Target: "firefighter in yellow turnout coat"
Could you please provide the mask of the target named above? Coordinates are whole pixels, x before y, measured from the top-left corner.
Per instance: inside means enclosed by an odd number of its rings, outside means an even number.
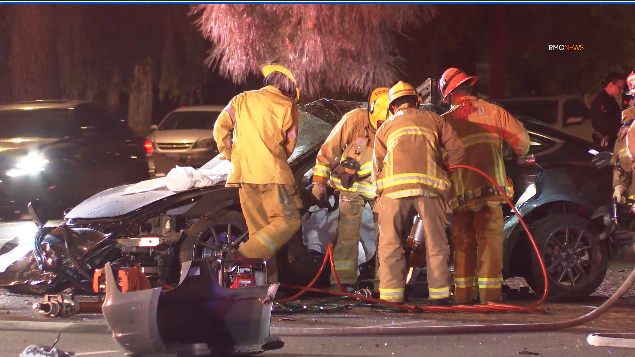
[[[479,294],[481,303],[501,300],[503,277],[503,216],[501,204],[505,203],[504,198],[490,182],[478,173],[467,169],[459,169],[452,175],[452,194],[450,202],[454,215],[451,231],[455,251],[454,262],[455,295],[458,303],[471,303]],[[523,124],[502,108],[471,95],[471,87],[478,79],[455,68],[449,68],[442,76],[439,85],[444,101],[450,100],[451,108],[444,116],[462,140],[466,153],[464,164],[481,170],[491,177],[509,193],[513,188],[508,186],[503,157],[503,141],[508,142],[516,154],[522,156],[528,152],[530,140]]]
[[[635,107],[626,108],[622,113],[622,126],[618,134],[614,149],[614,154],[612,164],[618,163],[618,165],[613,167],[613,179],[614,193],[613,197],[620,203],[626,203],[626,199],[635,199],[635,187],[633,184],[633,166],[632,153],[635,153],[635,141],[631,139],[634,133],[632,127],[635,120]],[[635,95],[635,72],[627,76],[627,84],[629,87],[628,95]]]
[[[269,262],[268,270],[270,282],[277,282],[277,268],[275,262],[275,256],[279,249],[291,239],[301,226],[301,219],[298,209],[302,206],[292,172],[287,162],[296,147],[299,116],[297,102],[299,94],[295,79],[289,70],[279,65],[271,64],[263,67],[263,73],[267,86],[259,90],[247,91],[235,96],[219,116],[214,127],[214,137],[220,153],[233,164],[233,170],[226,183],[226,187],[239,187],[240,202],[249,232],[249,240],[238,249],[237,255],[249,258],[260,258]]]
[[[451,305],[450,294],[449,246],[446,233],[448,208],[447,201],[450,185],[447,167],[461,163],[465,154],[461,141],[448,123],[435,113],[417,109],[420,100],[413,87],[400,81],[390,91],[390,111],[395,114],[381,126],[376,136],[373,164],[373,173],[376,177],[378,199],[375,208],[378,218],[379,232],[379,290],[381,299],[398,303],[403,302],[407,269],[402,240],[404,223],[413,205],[421,217],[425,238],[430,305]],[[447,153],[447,162],[443,162],[443,150]]]
[[[386,119],[388,107],[388,94],[389,88],[377,88],[371,94],[369,99],[368,108],[359,108],[346,113],[330,134],[322,146],[317,157],[313,177],[314,186],[312,192],[317,199],[326,199],[325,185],[329,184],[341,191],[340,198],[338,228],[333,255],[335,270],[340,281],[344,288],[350,289],[356,284],[358,267],[358,248],[362,216],[366,202],[374,207],[375,189],[371,176],[372,162],[372,152],[374,145],[376,131]],[[343,166],[353,159],[359,166],[358,171],[347,169]],[[336,288],[335,276],[331,275],[332,289]]]

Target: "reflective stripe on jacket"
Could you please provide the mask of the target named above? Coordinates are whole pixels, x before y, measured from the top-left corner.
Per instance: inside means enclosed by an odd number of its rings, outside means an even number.
[[[227,180],[227,186],[237,186],[241,183],[262,184],[295,184],[292,172],[287,162],[296,147],[299,116],[297,104],[275,87],[268,86],[259,90],[247,91],[235,96],[221,113],[214,126],[214,138],[217,144],[219,152],[233,163],[233,172]],[[230,132],[233,128],[233,138],[230,138]]]
[[[474,167],[483,171],[497,182],[508,194],[513,188],[508,185],[503,158],[503,142],[507,141],[516,154],[520,156],[524,155],[529,151],[530,138],[523,124],[502,108],[479,98],[472,96],[464,96],[459,105],[453,105],[448,112],[443,114],[461,139],[465,147],[466,157],[463,164]],[[470,202],[475,200],[492,205],[497,205],[504,202],[504,198],[489,181],[478,173],[467,169],[457,169],[452,178],[452,193],[450,204],[453,209],[467,207]],[[473,206],[477,202],[473,202],[468,206]]]
[[[635,192],[635,188],[633,185],[632,176],[632,169],[633,161],[629,155],[629,149],[627,145],[627,134],[628,134],[631,121],[635,120],[635,108],[628,108],[622,112],[622,123],[624,124],[618,133],[617,139],[614,147],[612,164],[618,163],[620,167],[613,166],[613,187],[620,185],[627,189],[625,196],[631,199]]]
[[[372,152],[375,139],[375,132],[369,121],[367,109],[359,108],[346,113],[331,132],[323,144],[316,159],[316,166],[314,167],[313,182],[328,183],[341,191],[358,192],[369,198],[375,198],[375,189],[371,178],[372,164]],[[361,167],[357,174],[358,179],[351,188],[347,189],[342,186],[339,178],[331,175],[331,171],[342,161],[348,157],[357,160]],[[355,150],[360,147],[356,144],[357,139],[361,142],[366,141],[366,145],[360,150]]]
[[[449,193],[450,183],[447,171],[443,166],[443,148],[448,154],[447,165],[455,165],[461,163],[465,155],[463,145],[449,123],[438,115],[429,111],[415,109],[411,108],[399,111],[382,125],[377,132],[373,161],[373,174],[376,178],[377,193],[392,198],[399,198],[417,196],[426,196],[430,197],[440,195],[445,198]]]

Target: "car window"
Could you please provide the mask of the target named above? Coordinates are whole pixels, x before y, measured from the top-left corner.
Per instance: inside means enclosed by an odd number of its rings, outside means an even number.
[[[533,101],[504,101],[500,104],[513,115],[524,115],[532,117],[546,124],[553,124],[557,123],[558,117],[558,100],[539,100]]]
[[[558,142],[545,136],[532,132],[528,132],[530,139],[530,146],[528,154],[536,154],[541,153],[550,149],[557,145]]]
[[[0,131],[0,138],[34,137],[43,138],[61,138],[69,134],[69,109],[49,108],[44,108],[40,109],[33,109],[27,110],[23,109],[7,110],[0,111],[0,125],[3,127]]]
[[[590,117],[590,109],[588,109],[584,103],[579,100],[573,99],[566,99],[563,104],[563,125],[571,125],[578,124]]]
[[[104,107],[100,105],[92,103],[78,105],[75,109],[75,117],[80,129],[84,131],[91,131],[98,132],[101,134],[113,134],[120,133],[125,130],[125,125],[119,120],[115,119],[115,116]]]
[[[185,130],[198,129],[213,130],[215,122],[221,112],[219,111],[179,111],[170,113],[161,123],[158,128],[158,130]]]

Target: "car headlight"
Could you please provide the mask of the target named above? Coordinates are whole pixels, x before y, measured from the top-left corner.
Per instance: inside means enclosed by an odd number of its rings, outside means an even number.
[[[203,139],[205,140],[200,140],[195,143],[193,147],[193,149],[204,149],[213,147],[215,144],[215,143],[214,139]]]
[[[15,167],[7,172],[5,173],[11,177],[15,177],[27,175],[37,173],[45,170],[46,166],[50,161],[42,156],[38,154],[29,154],[19,160]]]
[[[530,199],[536,195],[536,187],[535,183],[532,182],[526,189],[522,195],[519,198],[515,206],[518,209]]]

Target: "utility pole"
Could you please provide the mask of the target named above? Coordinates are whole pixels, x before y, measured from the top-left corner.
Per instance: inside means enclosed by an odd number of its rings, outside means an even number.
[[[505,96],[506,88],[506,77],[507,73],[506,64],[506,4],[494,4],[490,20],[490,98],[494,99]]]

